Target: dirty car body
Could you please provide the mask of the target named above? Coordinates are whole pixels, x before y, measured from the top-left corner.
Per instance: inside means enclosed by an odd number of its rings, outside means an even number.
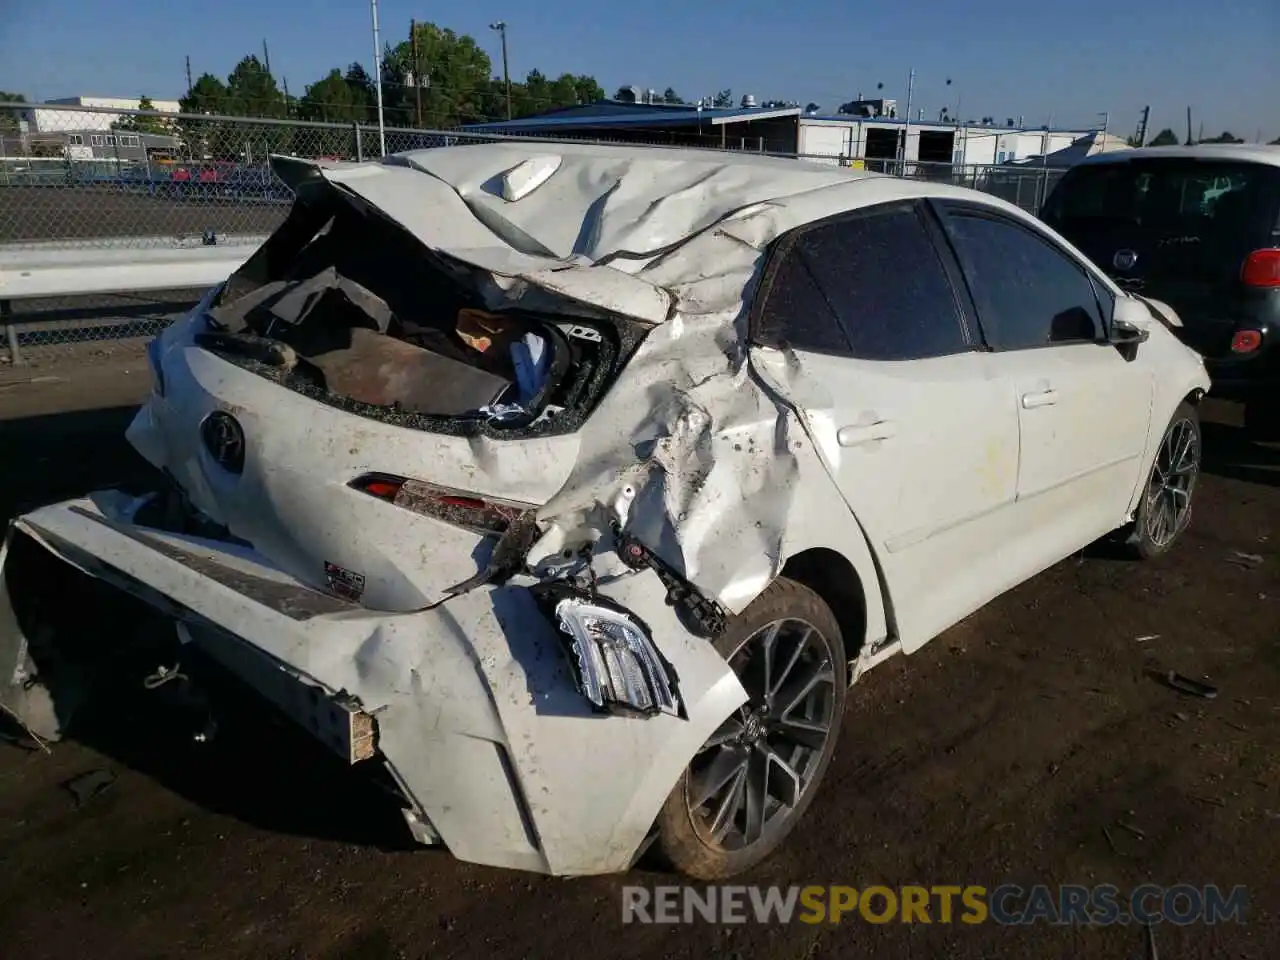
[[[74,567],[141,599],[175,620],[178,638],[223,664],[350,763],[385,763],[403,796],[412,832],[468,861],[566,875],[626,870],[652,834],[656,816],[693,759],[753,695],[716,640],[781,578],[801,579],[833,610],[852,680],[893,653],[911,651],[1000,593],[1134,517],[1171,412],[1207,386],[1201,361],[1058,237],[1007,204],[966,191],[784,160],[694,151],[509,143],[419,151],[364,165],[275,161],[298,199],[287,221],[242,268],[150,346],[155,388],[128,431],[129,442],[168,479],[153,496],[100,491],[18,517],[5,543],[28,536]],[[1001,350],[983,326],[989,305],[971,283],[950,217],[1024,230],[1079,270],[1097,303],[1066,323],[1098,328],[1061,346]],[[82,681],[14,613],[17,597],[0,598],[0,701],[35,733],[54,740],[67,729]],[[844,280],[883,274],[907,294],[942,282],[945,335],[903,309],[880,348],[818,327]],[[858,244],[866,226],[888,229],[886,244]]]

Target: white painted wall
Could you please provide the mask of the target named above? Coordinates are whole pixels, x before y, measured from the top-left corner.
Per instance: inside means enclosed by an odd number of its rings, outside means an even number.
[[[92,112],[91,108],[84,111],[42,109],[37,105],[23,112],[32,132],[43,132],[108,130],[122,118],[116,114]],[[85,97],[71,97],[44,101],[49,104],[95,108],[133,110],[140,109],[140,98]],[[156,112],[177,114],[181,109],[177,100],[152,100]]]
[[[967,164],[994,164],[1038,155],[1063,149],[1090,131],[1066,131],[1014,130],[998,127],[960,127],[926,122],[910,124],[906,145],[907,162],[917,162],[919,154],[919,135],[922,130],[952,132],[956,135],[952,161]],[[800,117],[799,148],[802,154],[818,157],[840,157],[864,159],[867,131],[874,129],[901,130],[904,124],[865,119],[835,119]]]

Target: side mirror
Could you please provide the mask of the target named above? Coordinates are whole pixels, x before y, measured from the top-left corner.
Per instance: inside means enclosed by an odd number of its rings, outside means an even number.
[[[1154,318],[1146,306],[1139,301],[1128,297],[1123,297],[1116,300],[1111,320],[1108,342],[1117,348],[1126,361],[1131,362],[1136,359],[1138,346],[1148,340],[1150,336],[1149,328]]]

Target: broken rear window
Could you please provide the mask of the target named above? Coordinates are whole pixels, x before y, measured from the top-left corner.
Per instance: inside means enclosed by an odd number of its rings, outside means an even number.
[[[460,420],[508,429],[529,427],[572,411],[580,413],[598,398],[617,366],[623,344],[636,338],[627,325],[485,310],[463,267],[443,261],[380,212],[328,185],[304,192],[284,223],[230,280],[208,315],[211,331],[199,339],[204,347],[248,363],[292,388],[365,415],[435,429],[445,421]]]

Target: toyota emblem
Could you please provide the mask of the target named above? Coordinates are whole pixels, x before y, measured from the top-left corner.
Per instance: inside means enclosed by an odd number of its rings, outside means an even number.
[[[201,428],[202,439],[213,460],[222,467],[230,472],[238,474],[243,470],[245,458],[245,439],[242,427],[233,417],[223,411],[216,411],[208,416],[203,422]]]
[[[1134,251],[1130,249],[1123,249],[1116,252],[1113,257],[1113,264],[1116,269],[1123,270],[1129,270],[1133,268],[1137,262],[1138,258],[1138,254]]]

